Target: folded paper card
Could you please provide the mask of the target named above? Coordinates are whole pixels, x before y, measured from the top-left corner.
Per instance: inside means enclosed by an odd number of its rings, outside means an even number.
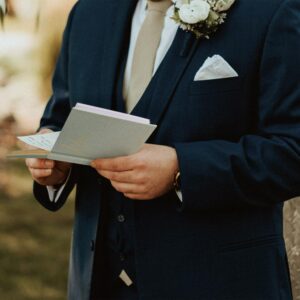
[[[234,77],[238,77],[238,75],[236,71],[232,68],[226,60],[219,55],[215,55],[207,58],[196,74],[194,78],[194,81],[198,81],[209,80],[227,78]]]
[[[131,115],[78,103],[72,110],[62,130],[63,131],[50,133],[19,137],[20,140],[36,149],[30,150],[25,150],[15,151],[9,154],[7,158],[43,158],[74,163],[85,165],[89,165],[91,161],[97,158],[117,157],[118,156],[129,155],[138,151],[155,129],[157,125],[152,125],[149,120]]]

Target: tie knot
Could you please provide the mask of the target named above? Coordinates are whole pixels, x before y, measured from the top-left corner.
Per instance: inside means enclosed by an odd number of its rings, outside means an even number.
[[[171,6],[171,0],[147,0],[148,7],[148,11],[157,11],[162,13],[166,13],[167,9]]]

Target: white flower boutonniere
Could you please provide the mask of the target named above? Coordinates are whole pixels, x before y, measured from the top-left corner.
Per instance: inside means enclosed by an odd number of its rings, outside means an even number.
[[[235,0],[172,0],[174,4],[174,14],[172,17],[173,20],[181,26],[179,27],[184,30],[193,32],[196,36],[198,38],[204,37],[208,39],[212,33],[214,33],[218,28],[220,24],[224,23],[225,19],[227,15],[226,11],[228,11],[233,4],[234,4]]]

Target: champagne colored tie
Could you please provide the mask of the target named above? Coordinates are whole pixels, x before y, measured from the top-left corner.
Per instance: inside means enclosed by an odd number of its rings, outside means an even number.
[[[160,42],[162,30],[163,28],[165,15],[167,10],[171,5],[171,0],[148,0],[147,15],[138,35],[133,57],[131,74],[126,102],[127,111],[131,112],[135,105],[140,99],[148,85],[152,77],[156,54]]]

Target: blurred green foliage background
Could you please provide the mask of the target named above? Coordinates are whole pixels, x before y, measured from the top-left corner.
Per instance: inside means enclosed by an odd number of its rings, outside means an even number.
[[[31,189],[32,183],[24,166],[23,162],[16,161],[5,165],[5,172],[8,179],[5,188],[1,188],[0,195],[0,298],[9,300],[34,299],[40,300],[45,299],[66,299],[66,291],[69,247],[71,232],[73,209],[72,201],[69,201],[67,205],[59,212],[54,214],[45,210],[33,199]]]
[[[5,17],[4,29],[0,30],[0,299],[11,300],[35,299],[40,300],[61,300],[66,298],[68,263],[73,216],[73,202],[72,198],[62,210],[54,214],[44,209],[32,198],[32,181],[24,164],[23,160],[8,161],[4,158],[8,152],[18,146],[15,136],[35,132],[44,106],[51,92],[51,77],[60,46],[62,33],[68,13],[75,0],[9,0],[9,15]]]

